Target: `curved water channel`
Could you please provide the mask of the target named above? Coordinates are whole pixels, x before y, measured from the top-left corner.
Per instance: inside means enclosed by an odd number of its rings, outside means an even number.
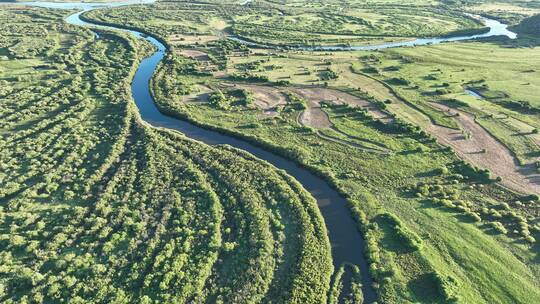
[[[141,0],[110,3],[65,3],[43,2],[22,2],[16,4],[22,4],[49,8],[68,9],[78,9],[82,10],[66,18],[67,22],[75,25],[117,30],[128,32],[141,39],[145,39],[154,45],[157,49],[151,56],[142,60],[137,70],[131,85],[133,99],[139,110],[143,120],[154,126],[178,130],[188,137],[211,145],[226,144],[248,152],[270,163],[276,167],[285,171],[299,181],[308,192],[316,199],[321,212],[324,218],[332,248],[333,263],[337,267],[346,262],[358,265],[362,274],[363,291],[366,304],[373,302],[378,298],[372,287],[372,280],[369,275],[368,265],[363,255],[364,249],[364,240],[351,216],[346,200],[322,178],[317,176],[294,162],[238,138],[196,126],[188,122],[162,114],[158,109],[150,93],[149,82],[155,70],[167,51],[166,46],[153,37],[133,30],[95,24],[86,22],[80,19],[80,14],[98,8],[150,3],[154,0]],[[348,47],[347,49],[362,50],[368,50],[444,42],[441,37],[431,39],[418,39],[414,41],[383,44],[385,45]],[[472,39],[503,34],[515,39],[515,35],[505,34],[506,26],[489,19],[486,23],[491,29],[490,33],[469,36],[465,39]],[[445,41],[465,40],[463,37],[445,38]]]
[[[229,36],[228,38],[248,46],[264,48],[283,48],[295,50],[310,51],[364,51],[377,50],[400,47],[412,47],[417,46],[438,44],[446,42],[451,42],[471,40],[495,36],[505,36],[511,39],[517,38],[517,34],[508,30],[508,25],[502,23],[496,20],[483,17],[476,16],[474,17],[480,19],[489,30],[487,32],[479,34],[442,37],[424,38],[418,38],[410,40],[368,45],[339,45],[317,46],[287,45],[282,46],[266,44],[247,40],[237,36]]]

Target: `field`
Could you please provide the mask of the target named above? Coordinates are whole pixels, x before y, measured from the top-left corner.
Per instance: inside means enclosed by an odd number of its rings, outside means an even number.
[[[482,43],[467,43],[456,46],[451,44],[413,50],[394,50],[386,52],[381,59],[381,64],[363,63],[357,69],[361,69],[369,66],[379,71],[369,74],[378,79],[405,78],[411,82],[406,86],[395,86],[396,92],[409,100],[421,101],[425,104],[432,102],[437,102],[452,108],[456,108],[474,115],[477,122],[512,151],[522,164],[533,163],[538,160],[540,137],[533,130],[540,128],[537,109],[540,105],[540,100],[535,92],[540,91],[540,83],[536,74],[540,60],[538,49],[502,48]],[[442,120],[446,114],[441,112],[433,115],[434,119],[447,126]],[[529,57],[527,61],[522,60],[523,56]]]
[[[231,4],[221,5],[181,2],[167,2],[154,6],[152,13],[159,17],[149,20],[140,12],[145,8],[122,8],[110,11],[93,12],[92,16],[97,20],[113,20],[119,18],[127,21],[125,25],[138,26],[163,37],[173,34],[194,35],[216,34],[220,36],[231,35],[248,40],[283,46],[294,45],[327,44],[332,45],[358,43],[367,44],[411,39],[413,37],[424,37],[454,35],[460,33],[483,31],[483,27],[480,21],[461,12],[452,12],[439,8],[427,6],[409,7],[406,13],[392,5],[365,5],[357,3],[348,4],[353,10],[344,13],[343,4],[332,3],[315,5],[311,7],[281,6],[255,2],[253,6],[236,6],[231,10]]]
[[[540,303],[540,134],[540,51],[536,29],[540,7],[533,1],[450,1],[255,1],[242,6],[239,1],[180,1],[95,10],[84,13],[85,19],[141,30],[162,40],[169,49],[150,82],[155,103],[163,113],[242,139],[295,162],[322,177],[347,200],[350,212],[366,242],[364,255],[370,270],[362,273],[357,264],[333,262],[327,227],[315,200],[294,178],[245,152],[228,146],[210,146],[164,128],[155,128],[142,121],[128,86],[139,61],[153,52],[152,46],[122,33],[99,31],[99,39],[89,30],[61,22],[71,11],[0,7],[1,17],[10,22],[0,25],[0,184],[0,301],[8,303],[30,302],[207,303],[362,303],[365,290],[374,289],[378,303]],[[366,44],[483,31],[483,25],[466,13],[479,13],[510,23],[520,36],[515,40],[497,38],[375,51],[301,51],[286,48],[295,45]],[[228,38],[234,36],[263,43],[270,48],[250,47]],[[361,286],[367,276],[373,281],[372,286]]]

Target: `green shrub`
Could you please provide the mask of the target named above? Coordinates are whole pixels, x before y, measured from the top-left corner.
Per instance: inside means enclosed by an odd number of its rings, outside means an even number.
[[[405,246],[411,250],[416,251],[421,249],[423,245],[422,241],[419,236],[414,233],[404,226],[400,220],[394,215],[389,213],[384,213],[380,216],[387,220],[389,224],[393,227],[394,231],[399,238]]]
[[[433,272],[432,275],[439,288],[440,293],[447,302],[454,303],[458,302],[460,298],[459,295],[459,285],[457,280],[453,277],[449,275],[443,275],[437,272]]]
[[[495,221],[497,222],[492,222],[491,221],[490,226],[498,232],[502,234],[507,234],[508,232],[508,230],[504,227],[502,223]]]

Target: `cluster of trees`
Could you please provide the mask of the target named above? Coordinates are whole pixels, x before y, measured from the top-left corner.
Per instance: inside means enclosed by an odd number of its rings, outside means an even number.
[[[319,73],[319,79],[323,81],[335,80],[336,79],[339,77],[339,74],[329,68],[325,70],[324,70]]]
[[[476,222],[486,222],[496,231],[503,234],[507,234],[509,229],[516,232],[509,236],[520,237],[530,243],[535,243],[536,241],[530,230],[532,229],[529,224],[526,218],[516,211],[512,209],[508,203],[502,203],[498,205],[492,205],[485,202],[473,202],[463,198],[459,190],[459,185],[466,180],[473,182],[478,182],[480,177],[465,177],[460,174],[449,174],[449,169],[445,167],[438,172],[441,176],[434,178],[433,183],[420,183],[415,186],[414,191],[417,197],[428,200],[437,205],[440,205],[463,214],[471,221]],[[453,170],[458,169],[465,164],[460,162],[452,166]],[[518,206],[522,203],[517,201],[513,203]],[[534,203],[538,200],[534,198],[530,202]]]
[[[286,95],[288,100],[287,104],[283,110],[284,111],[301,111],[306,109],[307,107],[306,101],[295,94],[287,91]]]
[[[362,290],[361,275],[360,269],[356,265],[350,264],[341,265],[334,275],[332,287],[329,294],[328,303],[331,304],[345,303],[349,304],[360,304],[364,303],[364,298]],[[344,276],[350,276],[349,286],[344,286],[343,286],[345,280]],[[344,287],[349,291],[343,295]]]
[[[252,92],[246,89],[238,89],[234,90],[230,90],[228,93],[236,99],[236,103],[240,104],[244,106],[248,106],[253,104],[255,100]]]
[[[512,27],[511,30],[519,34],[520,35],[525,35],[530,36],[536,38],[540,38],[540,14],[537,14],[524,19],[517,25]]]
[[[220,256],[220,262],[214,266],[215,271],[209,280],[217,285],[209,287],[210,292],[207,299],[214,299],[225,302],[257,302],[268,296],[277,301],[301,303],[317,303],[326,297],[332,270],[329,244],[326,235],[318,233],[323,224],[315,203],[291,178],[233,149],[210,149],[200,144],[192,142],[178,142],[178,138],[174,133],[163,134],[167,147],[171,147],[204,171],[223,208],[223,243],[224,251]],[[285,230],[285,223],[296,223],[289,226]]]
[[[383,213],[380,217],[384,218],[392,228],[394,233],[401,240],[399,241],[406,249],[414,251],[422,249],[422,241],[418,235],[417,235],[402,224],[401,220],[394,215],[390,213]]]
[[[197,77],[205,77],[199,71],[195,60],[171,54],[168,54],[163,60],[161,64],[162,68],[157,70],[152,80],[152,89],[154,94],[162,96],[175,103],[180,104],[183,96],[188,95],[195,92],[194,79]]]
[[[289,103],[284,109],[292,113],[283,113],[279,118],[263,120],[256,122],[247,115],[245,120],[239,113],[227,113],[227,119],[220,120],[214,119],[223,113],[211,107],[188,107],[184,109],[174,106],[174,100],[167,97],[167,92],[155,90],[158,102],[162,108],[177,115],[187,116],[201,124],[206,124],[224,131],[236,132],[241,128],[236,126],[256,125],[258,128],[242,128],[241,133],[247,137],[264,145],[268,145],[272,142],[280,142],[287,136],[287,142],[292,142],[297,146],[293,148],[283,146],[275,149],[307,165],[313,165],[319,168],[326,167],[320,173],[328,177],[339,186],[343,186],[344,192],[355,195],[361,192],[356,190],[362,188],[356,180],[370,182],[366,187],[370,190],[377,189],[384,192],[383,186],[395,187],[401,187],[408,184],[410,176],[399,178],[392,175],[392,182],[384,182],[376,181],[371,175],[383,179],[388,172],[376,172],[357,170],[358,178],[354,181],[347,180],[347,184],[343,183],[342,175],[335,174],[341,170],[342,163],[346,163],[345,167],[356,163],[359,157],[355,154],[345,162],[341,162],[344,158],[328,151],[336,148],[320,141],[314,143],[309,136],[295,137],[288,130],[295,130],[290,124],[293,120],[289,117],[295,117],[295,111],[302,110],[305,104],[301,99],[289,96]],[[381,212],[380,204],[373,208],[365,203],[363,196],[361,201],[352,207],[352,213],[356,217],[365,236],[367,245],[366,251],[369,258],[371,274],[375,281],[375,285],[381,296],[382,302],[402,302],[407,296],[412,302],[419,299],[411,296],[411,288],[403,282],[414,283],[418,279],[425,279],[428,284],[434,283],[441,288],[441,298],[449,301],[453,298],[452,285],[447,283],[446,277],[439,281],[433,276],[424,276],[434,271],[424,254],[424,250],[417,250],[422,246],[422,242],[410,227],[406,227],[405,222],[385,219],[379,223],[377,215]],[[420,192],[418,200],[439,202],[444,205],[449,202],[456,211],[464,212],[471,220],[478,221],[477,217],[486,222],[483,211],[476,208],[476,202],[469,197],[465,198],[459,196],[459,189],[474,185],[486,173],[476,172],[480,175],[471,175],[466,179],[450,173],[457,172],[467,175],[458,168],[450,166],[439,169],[436,174],[445,176],[436,184],[420,185],[412,193]],[[425,152],[426,147],[433,148],[433,153],[425,153],[425,156],[419,155],[413,155],[421,159],[426,159],[426,163],[417,163],[425,168],[430,156],[435,160],[440,160],[439,155],[443,155],[444,159],[454,159],[450,152],[434,143],[434,139],[429,136],[417,127],[396,119],[392,123],[386,124],[370,121],[364,111],[358,110],[357,118],[366,118],[364,122],[371,127],[375,127],[383,133],[411,141],[403,147],[418,147],[417,152]],[[228,276],[224,274],[225,270],[217,275],[211,277],[208,281],[215,285],[206,299],[225,302],[237,300],[249,293],[245,289],[254,288],[244,276],[245,271],[230,271],[232,277],[240,278],[237,284],[232,285],[224,282]],[[222,251],[232,255],[240,251],[249,252],[245,243],[235,240],[250,237],[250,234],[238,234],[242,237],[228,238],[222,237]],[[231,221],[227,219],[227,213],[230,209],[241,218],[247,218],[244,214],[245,210],[240,211],[232,204],[222,199],[229,192],[221,192],[222,188],[217,186],[212,188],[218,195],[223,208],[224,214],[222,225],[226,226]],[[511,231],[522,229],[518,232],[525,234],[534,232],[530,224],[526,230],[523,222],[511,224],[504,219],[497,219]],[[262,39],[261,33],[265,35],[265,39],[283,38],[282,36],[276,37],[273,30],[251,27],[246,29],[252,31],[256,39]],[[231,169],[238,162],[230,163],[225,161],[220,172],[226,172],[230,170],[235,173],[235,178],[226,179],[227,183],[247,175]],[[398,249],[406,248],[405,253],[395,252],[385,247],[388,236],[394,240],[398,240]],[[199,157],[196,162],[197,168],[205,168],[201,171],[207,172],[211,166],[201,164],[219,157],[209,156],[207,157]],[[510,215],[510,210],[500,210],[494,206],[486,207],[489,214]],[[236,265],[240,263],[225,259],[222,261],[221,256],[228,257],[220,254],[216,263],[226,269],[231,264]],[[195,147],[191,147],[184,153],[191,162],[195,159],[190,153],[206,155]],[[227,52],[231,53],[237,50],[235,43],[228,40],[221,40],[231,45],[223,48],[224,52],[220,56]],[[287,221],[282,217],[284,213],[280,213],[281,218],[274,216],[271,220],[276,226],[280,226]],[[374,195],[379,199],[393,196],[384,196],[389,192],[402,194],[402,188],[392,189],[380,195]],[[466,193],[472,197],[480,198],[482,192],[468,189]],[[286,39],[301,39],[305,36],[290,32]],[[217,100],[230,99],[228,92],[216,95]],[[175,77],[182,76],[175,73],[165,72],[158,77]],[[233,80],[244,81],[252,81],[246,74]],[[379,59],[373,55],[363,59],[374,63]],[[223,235],[235,232],[234,228],[229,230],[225,227]],[[260,266],[262,275],[266,275],[268,270],[264,266]],[[404,200],[415,200],[413,195],[406,194]],[[266,295],[273,295],[276,289],[271,287]],[[400,266],[404,263],[413,266],[408,269]],[[366,210],[372,211],[368,217],[362,211]],[[349,156],[352,151],[344,151],[343,155]],[[259,191],[258,187],[254,192],[246,190],[250,195]],[[165,65],[159,71],[169,71]],[[265,281],[257,281],[261,286],[265,286]],[[166,146],[173,146],[174,139],[171,143],[167,142]],[[249,212],[259,214],[250,207]],[[310,145],[317,148],[314,154]],[[262,265],[260,261],[257,258],[255,264]],[[378,105],[383,109],[386,105],[382,103]],[[267,135],[273,133],[279,133],[279,136]],[[248,70],[257,66],[246,66]],[[329,295],[334,299],[335,291]],[[370,160],[362,164],[372,164]],[[257,219],[266,219],[263,215]],[[247,287],[241,290],[238,286]],[[408,172],[406,168],[402,168],[404,172]],[[380,202],[385,208],[386,203]],[[260,246],[255,250],[262,250]],[[274,278],[278,283],[282,281]],[[428,179],[432,177],[422,178],[417,179]],[[468,180],[474,183],[467,184]],[[410,207],[403,206],[404,210]],[[376,171],[383,166],[378,166]],[[219,295],[215,290],[220,290]],[[431,241],[425,238],[425,242]],[[261,279],[256,277],[255,281]],[[201,162],[201,159],[208,159]],[[264,167],[259,169],[264,171]],[[404,213],[404,217],[409,216]],[[235,291],[239,295],[234,295]]]
[[[209,98],[210,104],[211,104],[221,109],[229,109],[233,106],[241,105],[242,106],[248,106],[253,104],[254,100],[253,93],[245,89],[238,89],[223,91],[218,89],[212,93]]]
[[[267,77],[268,76],[249,73],[235,73],[231,75],[228,78],[235,81],[242,81],[256,83],[260,83],[269,82],[269,78]]]
[[[263,59],[259,60],[248,62],[238,64],[234,67],[237,69],[245,72],[250,71],[257,71],[261,69],[261,65],[270,60],[268,59]]]
[[[447,303],[458,303],[460,299],[459,292],[459,285],[457,280],[453,276],[449,275],[444,275],[434,271],[431,275],[434,280],[439,288],[439,292]]]
[[[219,89],[215,91],[210,95],[209,100],[210,104],[220,109],[225,110],[229,109],[231,105],[231,100]]]

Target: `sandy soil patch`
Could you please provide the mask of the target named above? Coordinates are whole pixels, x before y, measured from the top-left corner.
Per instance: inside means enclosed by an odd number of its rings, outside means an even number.
[[[365,108],[374,118],[387,122],[392,119],[385,113],[381,111],[374,105],[368,101],[353,95],[333,89],[314,87],[306,87],[304,88],[300,88],[292,89],[292,91],[304,99],[308,101],[308,105],[310,108],[310,102],[314,102],[319,107],[321,102],[331,102],[335,104],[347,104],[353,106]]]
[[[474,121],[474,117],[466,112],[451,109],[444,105],[431,103],[434,108],[447,112],[450,115],[454,115],[459,112],[459,116],[454,116],[454,118],[460,125],[464,132],[470,133],[471,137],[467,140],[462,132],[439,126],[429,124],[425,127],[427,131],[437,138],[441,143],[452,147],[460,157],[480,167],[489,169],[494,175],[503,177],[502,184],[519,192],[540,194],[540,174],[536,172],[534,165],[520,166],[517,160],[509,149],[501,143],[482,127]]]
[[[208,102],[209,100],[210,95],[213,91],[212,89],[205,85],[197,85],[197,92],[184,97],[184,102],[187,103],[199,103]]]
[[[253,93],[254,101],[255,106],[262,110],[265,115],[270,116],[276,116],[279,114],[276,107],[287,104],[287,98],[280,89],[274,87],[268,86],[259,85],[243,84],[224,84],[227,88],[231,88],[244,89]]]
[[[302,125],[308,126],[317,129],[321,129],[330,128],[332,125],[326,112],[325,112],[319,107],[309,107],[301,113],[299,117],[299,120]]]
[[[255,105],[260,108],[265,110],[274,108],[280,105],[287,105],[287,100],[285,96],[279,89],[272,87],[267,86],[247,85],[238,85],[236,86],[247,90],[252,92],[255,100]]]
[[[209,61],[210,59],[207,53],[196,50],[184,49],[186,50],[181,50],[177,53],[179,54],[186,57],[194,59],[200,61]]]
[[[219,39],[219,37],[214,35],[189,35],[177,34],[173,34],[168,37],[168,40],[171,45],[186,45],[201,44],[205,44],[209,42],[214,41]]]

